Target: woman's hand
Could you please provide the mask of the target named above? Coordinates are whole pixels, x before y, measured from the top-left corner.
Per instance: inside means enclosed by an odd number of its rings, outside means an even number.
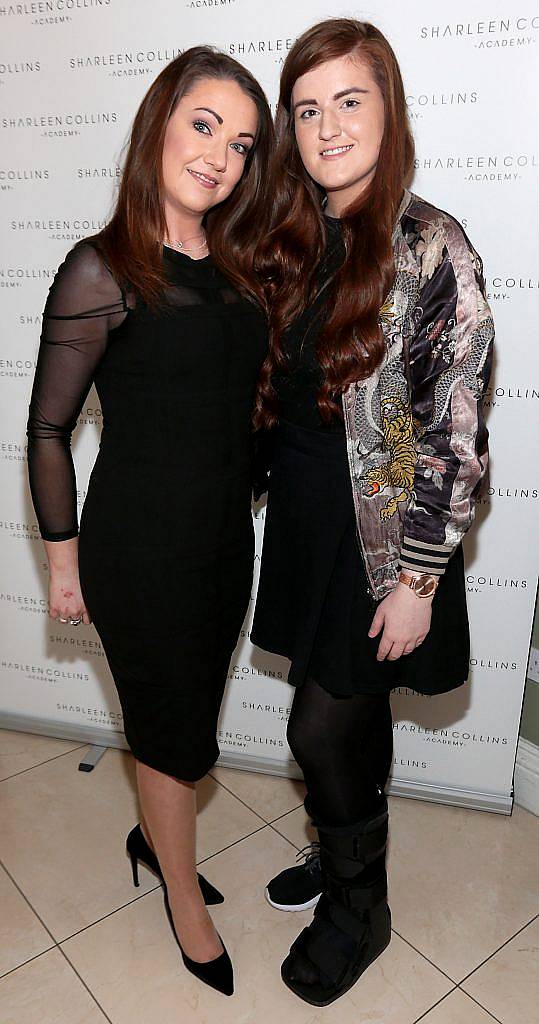
[[[63,621],[78,620],[90,625],[91,619],[83,599],[80,584],[78,566],[78,538],[72,538],[65,541],[55,542],[48,541],[44,542],[49,564],[49,614],[51,618]]]
[[[68,622],[72,619],[81,621],[87,625],[91,623],[91,619],[86,607],[82,596],[78,574],[74,575],[63,574],[52,571],[49,580],[49,614],[52,619],[66,620]]]
[[[425,639],[430,627],[432,598],[419,598],[404,584],[398,583],[396,588],[379,603],[368,633],[369,638],[377,636],[383,627],[383,631],[377,654],[377,660],[396,660],[404,654],[410,653]]]

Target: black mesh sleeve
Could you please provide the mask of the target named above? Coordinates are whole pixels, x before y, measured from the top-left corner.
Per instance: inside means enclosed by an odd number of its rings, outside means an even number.
[[[33,502],[43,540],[62,541],[78,535],[75,471],[71,451],[71,435],[93,380],[96,369],[106,350],[111,329],[119,325],[126,315],[127,307],[124,296],[98,252],[91,244],[81,243],[70,252],[58,271],[51,287],[44,311],[43,326],[27,425],[29,476]]]

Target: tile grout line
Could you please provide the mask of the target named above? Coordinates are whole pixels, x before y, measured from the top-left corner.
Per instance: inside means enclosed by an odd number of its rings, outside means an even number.
[[[446,993],[426,1010],[417,1018],[411,1024],[418,1024],[422,1020],[434,1009],[438,1006],[450,995],[459,987],[455,984],[453,988]]]
[[[42,926],[51,939],[53,944],[48,949],[43,951],[24,963],[29,963],[44,955],[52,950],[57,949],[64,957],[71,969],[79,979],[80,981],[102,1013],[109,1024],[114,1024],[105,1012],[92,992],[71,963],[59,944],[54,937],[42,918],[37,912],[24,892],[20,887],[11,874],[4,863],[0,859],[0,865],[10,879],[13,884],[28,905],[33,913],[40,922]],[[6,972],[9,974],[14,972],[25,964],[20,964],[12,971]],[[6,977],[6,974],[1,977]]]
[[[77,931],[66,936],[57,943],[59,945],[83,933],[83,932],[125,909],[146,896],[156,891],[160,888],[160,883],[152,888],[144,892],[92,922]],[[204,864],[235,846],[243,842],[267,828],[271,828],[271,823],[265,823],[252,832],[238,839],[197,862],[197,869]],[[277,835],[295,848],[294,844],[284,836],[274,830]]]
[[[539,918],[539,914],[536,914],[512,935],[507,939],[496,949],[462,979],[456,984],[460,987],[475,973],[487,963],[493,957],[499,953],[502,949],[535,921]]]
[[[219,780],[214,777],[211,773],[208,773],[215,782],[223,787],[228,792],[236,798],[241,803],[255,814],[268,825],[271,825],[297,810],[303,805],[303,801],[272,819],[268,820],[262,817],[262,815],[248,804],[232,790]]]
[[[440,967],[419,949],[415,946],[393,927],[392,928],[392,932],[396,935],[440,973],[449,980],[454,987],[458,987],[458,983]]]
[[[0,864],[16,888],[51,939],[51,946],[6,972],[0,978],[3,978],[55,948],[59,949],[71,968],[77,976],[109,1023],[112,1023],[87,984],[78,972],[63,949],[61,944],[78,935],[160,888],[159,884],[150,889],[76,932],[57,941],[24,892],[1,860]],[[538,918],[537,913],[464,977],[460,982],[456,982],[426,955],[402,935],[393,929],[396,935],[404,941],[419,955],[450,981],[453,987],[446,994],[412,1023],[416,1024],[457,989],[474,1002],[493,1020],[501,1024],[496,1016],[461,986]],[[245,801],[209,772],[212,779],[259,819],[262,824],[254,830],[197,862],[197,867],[255,835],[266,828],[270,828],[295,849],[299,851],[297,845],[277,830],[274,825],[300,807],[301,803],[268,822]],[[87,746],[87,744],[80,744],[53,757],[7,777],[0,782],[11,779]]]
[[[22,966],[31,960],[56,947],[60,948],[62,944],[127,908],[162,887],[160,883],[115,908],[94,921],[90,922],[82,928],[57,940],[35,909],[26,895],[0,859],[0,864],[12,882],[42,925],[52,941],[52,945],[38,954],[18,966]],[[197,868],[222,853],[270,826],[265,822],[257,829],[209,855],[205,858],[197,862]],[[1,978],[19,968],[14,967],[0,977]]]
[[[462,982],[466,980],[485,963],[509,942],[537,919],[539,915],[534,915],[534,917],[529,921],[488,957],[471,972],[461,982],[457,982],[425,954],[415,946],[401,934],[392,927],[392,931],[403,941],[434,968],[450,981],[453,987],[445,995],[413,1022],[415,1024],[424,1018],[426,1014],[446,998],[450,994],[459,988],[466,996],[468,996],[475,1002],[494,1020],[501,1024],[495,1016],[466,991],[461,988]],[[289,842],[291,846],[299,852],[300,848],[291,840],[284,836],[276,829],[274,829],[277,835]],[[273,828],[273,821],[268,825]],[[273,820],[275,821],[281,820],[278,818]]]
[[[495,1021],[499,1024],[503,1024],[503,1022],[497,1017],[474,997],[464,990],[460,988],[460,985],[456,987],[465,995],[465,996],[469,998],[477,1005]]]
[[[161,883],[155,886],[138,895],[110,911],[102,916],[63,938],[56,943],[59,946],[67,942],[81,934],[87,930],[128,908],[138,901],[162,888]],[[268,826],[263,824],[261,827],[225,847],[221,850],[216,851],[203,860],[197,862],[197,868],[219,854],[251,837]]]
[[[89,744],[80,744],[50,758],[47,758],[43,761],[30,766],[27,768],[7,776],[0,780],[0,785],[4,782],[6,782],[12,779],[35,769],[36,768],[65,756],[83,747],[87,747]]]
[[[94,994],[73,964],[63,949],[59,946],[59,950],[72,970],[97,1006],[109,1024],[113,1024],[113,1022],[103,1008]]]
[[[197,868],[206,863],[215,857],[245,840],[250,838],[266,828],[270,827],[269,824],[264,822],[263,824],[252,832],[238,839],[219,850],[218,850],[197,862]]]
[[[300,802],[299,804],[273,819],[267,824],[273,824],[278,821],[297,810],[303,806],[303,802]]]
[[[32,956],[6,971],[0,975],[0,984],[6,978],[20,969],[49,952],[59,947],[55,941],[51,946]]]
[[[458,982],[454,980],[451,976],[419,949],[408,939],[392,927],[392,931],[397,935],[437,970],[450,980],[454,986],[461,989],[466,995],[470,995],[462,987],[463,983],[469,978],[510,942],[539,917],[539,913],[526,923],[479,964],[471,972]]]
[[[159,884],[135,897],[73,933],[72,933],[57,941],[22,889],[0,858],[0,865],[49,936],[52,942],[51,946],[20,964],[6,972],[0,978],[4,977],[16,970],[20,967],[54,948],[60,948],[61,944],[71,939],[133,904],[144,897],[160,888]],[[270,826],[271,825],[239,797],[231,791],[218,780],[211,776],[214,781],[255,815],[262,823],[259,827],[246,835],[218,850],[197,862],[197,868],[213,858]],[[81,744],[71,749],[21,771],[0,781],[1,782],[25,773],[68,754],[81,747],[89,746],[86,744]]]
[[[29,899],[21,887],[17,882],[2,860],[0,858],[0,865],[7,875],[12,883],[20,894],[49,936],[51,938],[53,945],[57,946],[58,944],[54,936],[45,922],[33,906]]]
[[[59,941],[59,945],[68,941],[112,916],[131,906],[138,901],[162,888],[161,883],[136,896],[131,900],[115,908],[106,914],[73,933],[69,934]],[[203,864],[235,845],[240,843],[261,831],[268,826],[264,824],[253,832],[235,841],[222,849],[215,852],[202,860],[197,862],[197,869]]]
[[[291,845],[292,849],[298,853],[300,852],[300,848],[299,848],[287,837],[278,832],[278,830],[274,829],[275,834],[281,839]],[[291,867],[300,866],[299,863],[296,865],[291,865]]]
[[[226,786],[226,785],[216,778],[211,773],[208,773],[214,782],[220,786],[227,792],[240,802],[242,805],[248,809],[264,822],[265,825],[270,824],[266,820],[240,797]]]
[[[467,998],[469,994],[460,989],[459,985],[455,985],[451,990],[442,997],[413,1022],[413,1024],[419,1024],[420,1021],[425,1019],[430,1012],[442,1003],[452,994],[459,989]],[[488,1016],[491,1019],[499,1024],[504,1024],[502,1022],[483,1006],[471,997],[470,997]]]
[[[152,894],[162,887],[159,884],[136,896],[132,899],[108,912],[101,917],[91,922],[74,932],[59,940],[57,944],[60,946],[107,919],[112,916],[128,908],[146,896]]]
[[[270,822],[272,823],[268,823],[270,828],[272,828],[275,833],[282,839],[286,840],[298,853],[303,848],[298,847],[292,840],[285,836],[277,830],[274,826],[274,822]],[[273,821],[279,821],[280,819],[278,818]],[[284,817],[285,815],[281,816]]]

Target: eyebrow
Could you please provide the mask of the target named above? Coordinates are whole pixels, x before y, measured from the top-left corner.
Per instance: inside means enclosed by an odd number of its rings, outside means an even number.
[[[223,125],[223,118],[216,112],[210,108],[205,107],[193,108],[198,111],[205,111],[213,115],[217,121],[219,125]]]
[[[336,101],[346,96],[354,93],[367,94],[369,90],[356,87],[350,87],[352,88],[345,89],[338,92],[332,97],[333,101]],[[294,103],[294,112],[299,106],[310,105],[317,106],[319,105],[316,99],[304,99]]]
[[[209,113],[213,115],[217,121],[219,125],[223,125],[223,118],[216,112],[213,109],[205,107],[200,107],[198,108],[193,108],[197,111],[204,111]],[[244,137],[252,139],[254,143],[254,135],[249,132],[240,132],[237,136],[242,138]]]

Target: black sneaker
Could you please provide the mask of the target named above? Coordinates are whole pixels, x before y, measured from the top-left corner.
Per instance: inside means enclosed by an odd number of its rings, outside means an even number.
[[[295,857],[305,857],[305,863],[282,871],[268,883],[265,892],[266,899],[272,907],[284,911],[292,912],[310,909],[316,905],[320,897],[322,889],[322,879],[320,863],[320,846],[318,842],[313,842],[301,850]]]

